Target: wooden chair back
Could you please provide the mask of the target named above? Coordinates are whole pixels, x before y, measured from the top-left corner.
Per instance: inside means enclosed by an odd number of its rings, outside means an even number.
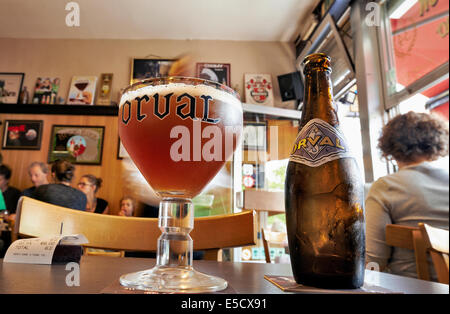
[[[138,251],[157,251],[157,240],[161,233],[158,227],[158,218],[125,217],[109,215],[98,214],[70,209],[43,202],[27,197],[23,197],[19,200],[16,218],[15,234],[24,236],[37,237],[59,234],[84,234],[90,242],[85,247],[115,250]],[[193,240],[194,250],[212,250],[216,253],[220,248],[236,247],[256,244],[255,211],[244,211],[240,213],[197,218],[194,221],[194,229],[190,234]]]
[[[429,267],[427,259],[427,253],[424,241],[420,230],[418,227],[414,227],[392,224],[388,224],[385,229],[386,239],[386,243],[391,246],[413,250],[415,255],[416,267],[418,279],[426,280],[430,281]]]
[[[425,246],[431,256],[438,280],[440,283],[449,284],[449,231],[433,227],[423,223],[419,223],[419,228],[422,234],[424,240]]]
[[[248,189],[244,191],[243,197],[244,199],[244,208],[249,209],[260,211],[266,211],[270,214],[276,214],[285,213],[285,197],[284,192],[269,191],[261,190],[256,190]]]
[[[285,199],[284,192],[269,191],[263,190],[259,190],[245,189],[243,196],[244,202],[243,207],[246,209],[256,210],[261,216],[267,216],[285,213]],[[265,225],[261,225],[260,227],[265,257],[265,261],[268,263],[271,263],[270,250],[270,244],[264,232]]]

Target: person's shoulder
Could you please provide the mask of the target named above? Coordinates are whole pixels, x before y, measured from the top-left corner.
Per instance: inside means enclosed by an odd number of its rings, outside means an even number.
[[[26,189],[22,191],[22,195],[25,196],[31,197],[36,189],[36,187],[34,186],[31,187]]]
[[[19,191],[19,189],[12,186],[9,186],[8,188],[8,192],[15,195],[18,194],[20,195],[22,193],[20,189]]]

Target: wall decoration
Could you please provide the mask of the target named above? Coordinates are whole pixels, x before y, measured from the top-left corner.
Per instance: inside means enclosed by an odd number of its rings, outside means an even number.
[[[263,105],[268,106],[274,106],[273,89],[272,80],[270,74],[245,74],[245,102],[251,104]]]
[[[111,96],[112,86],[113,74],[111,73],[102,73],[100,77],[99,89],[97,99],[95,103],[97,105],[111,105]]]
[[[267,123],[248,122],[244,122],[243,137],[242,135],[243,141],[243,146],[244,150],[250,150],[267,151]]]
[[[224,85],[230,86],[230,76],[231,66],[230,64],[214,63],[196,63],[196,76],[200,78],[218,82]]]
[[[131,72],[130,85],[138,81],[149,78],[161,77],[168,76],[171,65],[177,60],[173,59],[132,59],[131,68]]]
[[[74,76],[71,82],[69,92],[67,99],[67,104],[92,105],[94,104],[95,93],[96,89],[97,77],[93,76]]]
[[[104,126],[82,126],[60,125],[53,125],[51,134],[48,162],[52,162],[58,159],[65,159],[74,164],[101,165],[104,133]]]
[[[0,104],[18,104],[20,92],[22,91],[22,87],[24,78],[24,73],[14,73],[0,72]]]
[[[32,100],[32,104],[55,104],[57,101],[57,96],[59,88],[60,83],[60,79],[58,78],[38,77],[35,84],[34,93]]]
[[[43,120],[6,120],[4,126],[3,138],[2,145],[2,149],[32,150],[39,150],[41,146],[41,141],[43,126]]]

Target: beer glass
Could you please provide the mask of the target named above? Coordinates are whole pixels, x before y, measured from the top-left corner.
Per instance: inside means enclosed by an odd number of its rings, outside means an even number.
[[[228,87],[215,82],[196,78],[180,77],[165,77],[144,80],[131,85],[123,91],[119,111],[119,134],[123,144],[132,159],[149,184],[161,198],[158,223],[162,233],[158,240],[156,266],[151,269],[121,276],[120,283],[124,286],[136,289],[160,292],[195,293],[218,291],[227,288],[227,282],[223,279],[198,272],[192,266],[193,243],[189,233],[193,228],[194,208],[191,199],[198,194],[214,177],[232,155],[240,140],[242,129],[242,106],[237,93]]]

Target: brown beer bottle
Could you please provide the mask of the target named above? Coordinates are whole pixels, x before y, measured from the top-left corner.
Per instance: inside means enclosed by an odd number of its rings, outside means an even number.
[[[330,58],[323,54],[314,54],[306,57],[304,61],[305,87],[303,111],[297,138],[291,154],[287,170],[285,192],[287,230],[292,269],[296,282],[304,285],[327,288],[357,288],[363,286],[365,259],[365,231],[363,186],[358,166],[339,127],[339,123],[336,108],[333,102],[332,92]]]

